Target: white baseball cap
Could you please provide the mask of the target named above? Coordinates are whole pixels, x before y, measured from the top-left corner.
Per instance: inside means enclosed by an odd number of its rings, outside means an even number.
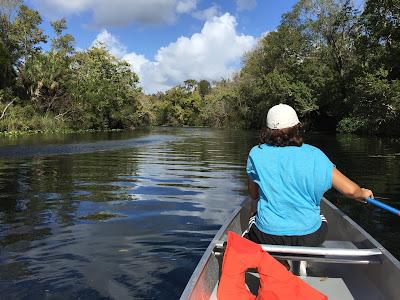
[[[296,112],[291,106],[284,104],[278,104],[280,105],[276,105],[269,109],[267,116],[267,127],[271,129],[279,129],[288,128],[296,125],[300,123]]]

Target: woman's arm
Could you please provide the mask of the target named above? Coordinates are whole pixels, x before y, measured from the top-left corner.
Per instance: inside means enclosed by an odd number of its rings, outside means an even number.
[[[332,185],[334,188],[344,195],[350,198],[354,199],[358,201],[363,202],[364,202],[366,198],[373,197],[373,195],[372,191],[368,189],[362,188],[348,178],[338,170],[335,168],[333,168]]]
[[[259,197],[259,188],[257,184],[249,177],[248,178],[248,188],[249,194],[250,196],[253,201],[251,201],[251,205],[250,209],[251,211],[251,215],[253,215],[257,210],[257,204]]]
[[[249,176],[248,178],[248,189],[250,197],[254,200],[257,200],[259,196],[258,186]]]

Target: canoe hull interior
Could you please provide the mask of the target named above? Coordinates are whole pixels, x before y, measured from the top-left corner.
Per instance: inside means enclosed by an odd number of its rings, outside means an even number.
[[[378,248],[383,253],[369,263],[368,259],[364,264],[322,262],[308,261],[308,274],[314,278],[324,278],[341,279],[354,299],[400,299],[400,263],[381,245],[352,220],[335,206],[325,199],[321,203],[321,210],[327,219],[329,228],[327,240],[340,242],[341,241],[350,242],[356,247],[361,249]],[[242,207],[235,210],[227,222],[221,227],[205,252],[190,279],[180,299],[209,299],[215,296],[216,286],[219,280],[222,262],[222,256],[214,256],[213,251],[216,243],[226,239],[227,231],[233,231],[239,234],[246,229],[250,215],[249,210],[249,202],[245,201]],[[335,290],[332,294],[328,295],[329,299],[340,299],[339,295],[335,295]]]

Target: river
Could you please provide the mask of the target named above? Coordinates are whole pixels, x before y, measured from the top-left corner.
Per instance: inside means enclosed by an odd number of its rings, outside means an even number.
[[[14,138],[1,138],[0,143],[0,284],[1,299],[178,299],[203,252],[221,225],[235,208],[239,206],[246,193],[245,163],[248,152],[257,141],[257,133],[253,131],[183,128],[156,128],[137,131],[59,135],[36,135]],[[372,189],[376,196],[384,197],[387,203],[400,208],[400,141],[385,139],[315,133],[309,136],[307,142],[318,146],[327,154],[340,170],[359,183]],[[396,256],[400,258],[400,219],[376,208],[346,199],[331,191],[326,196],[348,214]]]

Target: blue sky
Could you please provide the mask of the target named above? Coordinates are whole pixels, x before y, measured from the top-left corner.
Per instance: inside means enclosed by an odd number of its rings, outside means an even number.
[[[132,65],[132,69],[139,75],[142,87],[149,93],[165,90],[189,78],[196,79],[218,80],[222,78],[229,78],[239,67],[244,53],[252,49],[263,34],[273,30],[278,26],[283,13],[289,11],[296,1],[292,0],[233,0],[229,1],[189,0],[27,0],[26,4],[40,12],[44,19],[43,27],[48,35],[52,35],[48,22],[65,16],[68,23],[68,32],[75,36],[77,49],[86,49],[97,41],[107,46],[114,55],[126,60]]]

